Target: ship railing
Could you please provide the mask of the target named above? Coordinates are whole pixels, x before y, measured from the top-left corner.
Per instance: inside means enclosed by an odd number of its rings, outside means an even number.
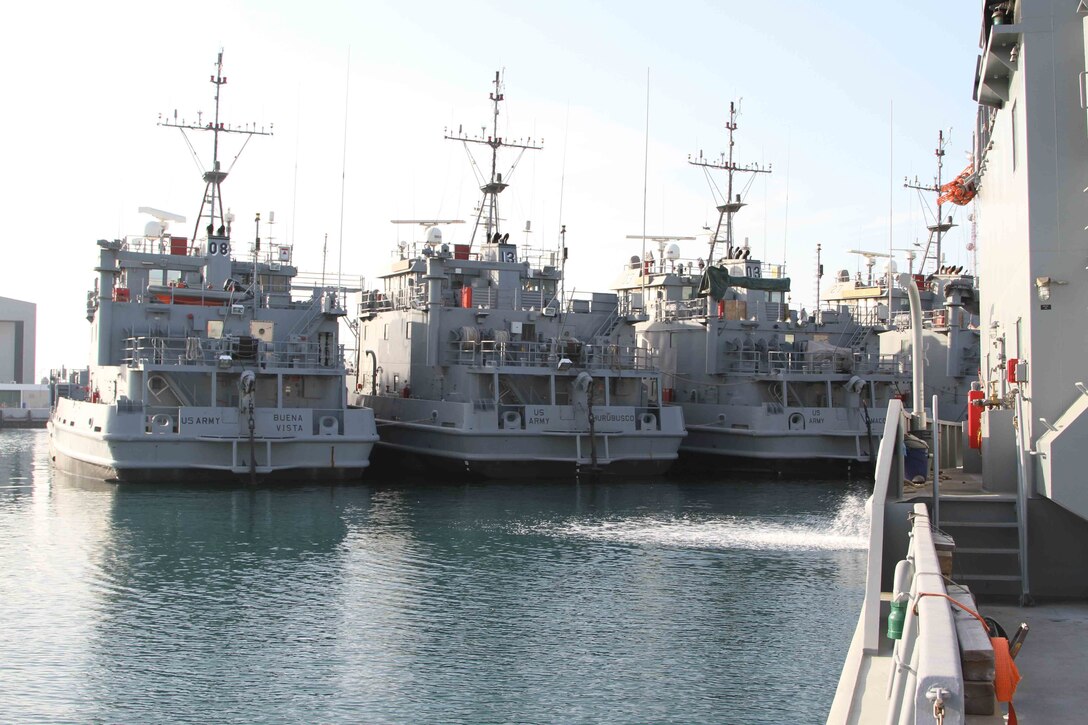
[[[903,374],[910,371],[910,354],[854,353],[854,372],[864,373]]]
[[[344,345],[337,345],[336,351],[325,349],[318,341],[300,338],[277,341],[266,341],[250,337],[225,337],[221,338],[138,336],[125,339],[123,361],[127,366],[148,365],[166,365],[190,367],[212,367],[250,362],[261,367],[308,367],[328,369],[344,366]]]
[[[966,446],[966,422],[962,421],[936,420],[932,422],[938,430],[938,441],[939,445],[935,446],[939,462],[939,470],[962,468],[964,464],[964,453]]]
[[[618,297],[613,293],[572,292],[566,296],[564,310],[569,313],[613,313],[619,305]]]
[[[531,269],[538,269],[550,273],[557,269],[561,263],[560,252],[533,248],[523,245],[516,245],[518,250],[517,263],[527,263]],[[437,251],[441,254],[441,248],[435,249],[423,241],[404,242],[404,246],[391,250],[390,255],[393,259],[400,261],[419,259],[431,256]],[[483,243],[479,242],[475,245],[452,243],[447,245],[447,259],[478,262],[486,261],[480,250]]]
[[[908,611],[901,638],[895,642],[892,658],[895,663],[912,663],[913,672],[902,666],[895,666],[889,685],[889,712],[899,714],[913,713],[919,719],[934,712],[934,696],[939,696],[943,706],[943,723],[964,722],[964,688],[959,640],[952,606],[945,596],[947,591],[934,540],[934,529],[925,503],[915,503],[911,515],[911,532],[905,564],[907,572],[901,581],[897,573],[894,589],[903,587],[904,591],[891,593],[893,598],[902,598]]]
[[[552,251],[523,247],[519,247],[519,259],[523,262],[527,262],[532,270],[541,270],[547,273],[551,273],[558,269],[561,263],[560,253],[556,251]]]
[[[363,290],[360,297],[359,312],[359,317],[369,317],[376,313],[394,310],[413,309],[422,309],[426,303],[426,289],[423,283],[395,290]]]
[[[547,342],[505,341],[484,340],[480,341],[461,341],[450,343],[449,355],[454,364],[470,366],[537,368],[561,369],[591,370],[654,370],[655,356],[645,348],[612,344],[594,344],[577,341]]]
[[[311,291],[317,289],[335,289],[340,291],[341,295],[348,292],[362,292],[365,280],[362,276],[313,272],[306,271],[296,273],[292,279],[292,289],[303,291]]]
[[[702,318],[707,316],[707,303],[706,298],[693,298],[685,300],[654,300],[655,312],[655,319],[674,321],[678,320]]]
[[[554,311],[561,308],[558,299],[558,295],[553,291],[549,291],[542,288],[538,289],[523,289],[520,293],[520,310],[542,310],[550,308]]]
[[[883,324],[884,318],[879,314],[879,310],[874,307],[866,308],[854,307],[849,309],[849,314],[858,325],[862,327],[874,327]]]
[[[726,353],[727,369],[732,372],[754,374],[779,374],[783,373],[800,375],[863,374],[899,374],[904,372],[904,362],[901,356],[872,353],[852,353],[833,351],[801,352],[773,350],[739,350]]]
[[[157,237],[150,237],[139,235],[128,235],[123,240],[122,249],[130,252],[147,254],[168,255],[173,254],[175,250],[184,249],[184,256],[194,255],[198,253],[200,243],[191,239],[184,240],[180,237],[174,238],[169,236]],[[175,246],[184,241],[184,247]]]
[[[853,368],[853,361],[850,355],[836,351],[822,352],[805,352],[767,351],[767,358],[770,369],[775,372],[780,371],[795,374],[802,374],[821,375],[851,372]]]
[[[655,259],[639,262],[637,258],[624,264],[625,269],[637,270],[641,268],[653,274],[668,274],[689,275],[697,278],[702,275],[706,265],[706,260],[699,258],[679,257],[675,259]],[[760,276],[767,278],[784,278],[786,274],[786,265],[767,262],[759,262]],[[739,263],[740,260],[726,260],[721,261],[735,261]]]
[[[922,315],[923,327],[936,328],[944,328],[948,326],[948,316],[947,311],[943,308],[923,311]]]
[[[943,328],[948,327],[948,318],[947,311],[943,308],[929,310],[922,311],[922,325],[924,329]],[[897,312],[892,319],[892,324],[899,330],[909,330],[911,327],[911,317],[909,312]]]
[[[295,336],[307,336],[312,332],[312,328],[319,319],[325,314],[343,313],[342,307],[339,300],[337,291],[332,288],[318,288],[312,291],[312,296],[305,304],[304,312],[289,331],[288,338],[293,340]]]

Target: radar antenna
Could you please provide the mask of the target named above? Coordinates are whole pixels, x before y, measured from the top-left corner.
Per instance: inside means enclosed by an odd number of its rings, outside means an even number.
[[[696,238],[692,236],[666,235],[626,235],[626,239],[634,239],[653,242],[657,244],[659,254],[657,261],[660,270],[664,271],[667,252],[666,246],[669,242],[684,241],[691,241]],[[652,254],[647,253],[647,257],[643,257],[642,264],[643,277],[648,276],[648,273],[652,271],[653,265]],[[676,259],[670,257],[669,261],[675,263]]]
[[[873,269],[876,263],[876,258],[892,258],[892,254],[881,252],[877,252],[855,249],[851,249],[846,253],[861,255],[866,259],[867,275],[867,286],[873,286]],[[889,280],[892,278],[889,273]]]
[[[692,165],[703,167],[709,178],[709,169],[726,170],[728,183],[724,203],[716,207],[719,212],[719,219],[715,230],[709,241],[710,246],[709,261],[713,264],[714,248],[719,238],[724,221],[725,229],[726,257],[731,257],[733,252],[733,216],[746,205],[741,199],[741,194],[734,195],[734,175],[739,172],[752,174],[771,173],[771,168],[754,164],[739,165],[734,160],[734,134],[738,126],[736,120],[739,114],[738,103],[730,101],[729,120],[725,127],[728,132],[728,151],[721,153],[717,162],[706,159],[700,150],[698,157],[693,160],[690,154],[687,161]]]
[[[493,104],[492,134],[486,136],[486,127],[482,128],[480,136],[467,136],[460,127],[455,135],[448,131],[443,135],[445,139],[463,142],[471,164],[480,182],[483,194],[470,242],[471,248],[482,220],[485,228],[485,241],[492,241],[499,233],[498,194],[507,188],[510,179],[525,150],[538,150],[542,148],[542,143],[537,143],[531,138],[525,140],[509,141],[499,136],[497,124],[499,115],[499,103],[504,100],[503,85],[500,71],[496,71],[493,83],[495,90],[488,95]],[[490,176],[485,180],[481,174],[469,147],[469,143],[485,145],[491,148],[491,165]],[[497,171],[498,149],[504,147],[521,150],[507,172],[505,182],[502,174]]]
[[[267,136],[273,135],[271,124],[268,131],[256,124],[234,127],[220,122],[220,88],[228,82],[223,73],[223,49],[217,55],[216,73],[209,78],[215,89],[214,100],[215,104],[214,121],[203,125],[199,111],[197,124],[188,123],[183,119],[179,121],[176,109],[172,118],[159,115],[158,125],[179,129],[196,158],[196,153],[185,131],[211,131],[213,136],[212,168],[203,172],[203,179],[206,185],[203,199],[198,213],[192,239],[197,240],[202,219],[208,219],[207,229],[209,234],[229,238],[232,215],[228,212],[224,215],[221,187],[230,170],[223,171],[218,157],[220,134],[243,134],[246,138],[231,164],[231,169],[251,138],[256,135]]]

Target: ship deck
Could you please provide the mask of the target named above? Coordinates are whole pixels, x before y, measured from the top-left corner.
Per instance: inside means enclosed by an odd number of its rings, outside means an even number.
[[[1024,723],[1069,723],[1079,721],[1088,709],[1088,691],[1084,686],[1088,663],[1088,602],[1052,602],[1029,607],[1005,605],[986,605],[983,612],[1000,622],[1008,629],[1025,621],[1031,629],[1015,661],[1022,677],[1014,697],[1014,704],[1019,720]]]
[[[1084,678],[1088,668],[1088,601],[1049,601],[1029,606],[995,603],[980,603],[980,612],[999,621],[1010,634],[1022,621],[1028,624],[1029,632],[1016,661],[1022,679],[1017,688],[1013,702],[1018,716],[1025,723],[1076,722],[1088,708],[1088,691],[1084,687]],[[981,473],[965,472],[961,469],[941,469],[940,474],[940,492],[942,499],[996,498],[1009,495],[987,491]],[[905,486],[903,500],[932,499],[932,474],[924,484]],[[968,716],[966,722],[989,722],[988,718]]]

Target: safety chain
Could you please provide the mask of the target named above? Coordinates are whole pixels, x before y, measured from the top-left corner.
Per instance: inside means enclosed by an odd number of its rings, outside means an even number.
[[[948,690],[938,686],[932,686],[926,693],[926,698],[933,702],[933,715],[937,725],[943,725],[945,711],[944,702],[944,698],[951,694]]]

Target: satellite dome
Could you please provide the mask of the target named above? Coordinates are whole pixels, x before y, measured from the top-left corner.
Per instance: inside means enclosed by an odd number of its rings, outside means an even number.
[[[680,250],[678,244],[670,244],[666,250],[666,258],[671,261],[679,260],[680,254]]]
[[[169,225],[164,221],[154,220],[146,223],[144,231],[144,237],[158,237],[165,233]]]
[[[442,230],[436,227],[432,227],[427,230],[426,244],[435,245],[441,244],[442,240]]]

